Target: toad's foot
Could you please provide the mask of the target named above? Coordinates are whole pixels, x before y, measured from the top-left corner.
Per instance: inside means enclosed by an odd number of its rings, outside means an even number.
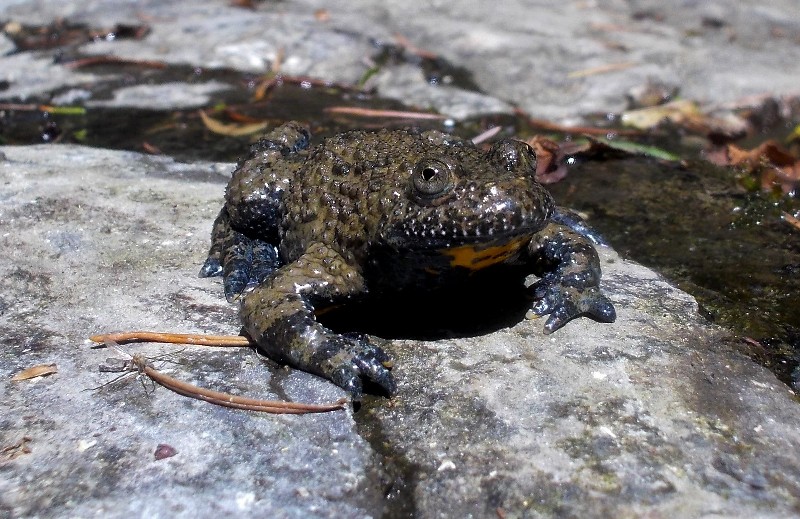
[[[396,390],[396,385],[390,371],[392,364],[390,357],[380,348],[372,344],[362,336],[331,334],[326,340],[322,348],[314,353],[313,360],[322,376],[330,379],[333,383],[349,392],[354,401],[360,401],[363,391],[363,380],[367,380],[377,385],[388,395],[394,394]]]
[[[587,316],[598,321],[607,323],[614,322],[616,318],[616,313],[612,303],[595,285],[581,289],[563,284],[553,275],[540,280],[532,286],[534,296],[537,300],[530,311],[530,314],[538,316],[549,314],[550,315],[544,326],[544,332],[548,334],[557,330],[573,319],[580,316]]]
[[[212,234],[212,245],[207,259],[198,274],[202,277],[223,276],[224,293],[228,301],[232,302],[240,297],[247,288],[260,284],[276,270],[280,265],[277,249],[274,245],[258,239],[252,239],[230,227],[227,211],[223,208],[216,220]]]
[[[544,327],[545,333],[551,333],[578,316],[587,316],[602,322],[613,322],[617,316],[610,300],[600,292],[599,286],[601,271],[598,254],[588,239],[571,228],[557,223],[550,223],[530,241],[529,250],[535,272],[542,278],[531,287],[537,300],[530,311],[535,315],[551,314]]]

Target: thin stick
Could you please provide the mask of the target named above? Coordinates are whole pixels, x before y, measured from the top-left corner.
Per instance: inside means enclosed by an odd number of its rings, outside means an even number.
[[[92,341],[104,344],[130,359],[127,369],[144,374],[154,382],[179,394],[225,407],[276,414],[300,414],[328,412],[343,409],[348,401],[345,397],[331,404],[314,404],[254,399],[202,388],[166,375],[153,368],[142,355],[131,355],[118,347],[119,342],[155,342],[209,346],[235,347],[248,346],[254,344],[245,336],[161,333],[157,332],[136,331],[111,334],[102,334],[89,337]]]
[[[322,111],[333,114],[369,117],[398,118],[410,119],[433,120],[442,120],[447,118],[446,115],[421,112],[371,109],[355,107],[335,106],[326,108]]]
[[[620,63],[613,63],[574,71],[567,74],[567,77],[572,79],[607,73],[626,69],[638,65],[634,62],[624,62]]]
[[[474,144],[479,144],[485,141],[490,139],[502,130],[502,126],[495,126],[490,128],[479,134],[471,139]]]
[[[167,64],[161,61],[128,59],[110,55],[99,55],[78,59],[64,63],[65,67],[72,69],[87,67],[92,66],[109,64],[114,65],[134,65],[144,67],[162,69],[166,68]]]
[[[100,334],[89,337],[93,342],[102,343],[109,341],[120,343],[141,342],[154,342],[176,344],[188,344],[205,346],[228,347],[242,347],[254,345],[249,338],[241,335],[219,335],[185,334],[167,333],[143,331],[133,331],[131,332],[126,332],[107,334]]]
[[[239,396],[203,388],[179,380],[164,374],[149,365],[143,356],[134,354],[131,363],[141,372],[157,383],[168,389],[185,396],[227,407],[276,414],[302,414],[327,412],[344,409],[348,399],[343,398],[331,404],[312,404],[254,399]]]
[[[641,135],[645,132],[638,130],[632,130],[608,128],[591,127],[585,126],[569,126],[563,125],[542,119],[532,117],[520,109],[515,109],[515,115],[526,118],[530,125],[546,130],[574,134],[603,135],[613,134],[623,136],[636,136]]]
[[[786,212],[782,212],[782,216],[783,220],[797,229],[800,230],[800,220],[796,218],[790,214]]]

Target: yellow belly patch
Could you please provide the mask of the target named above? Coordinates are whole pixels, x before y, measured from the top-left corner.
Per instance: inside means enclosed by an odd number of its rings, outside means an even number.
[[[452,257],[450,264],[453,267],[464,267],[471,270],[480,270],[492,265],[506,261],[514,255],[529,241],[529,237],[519,237],[498,245],[494,245],[490,244],[481,246],[471,245],[466,245],[457,247],[440,249],[439,252],[445,255]]]

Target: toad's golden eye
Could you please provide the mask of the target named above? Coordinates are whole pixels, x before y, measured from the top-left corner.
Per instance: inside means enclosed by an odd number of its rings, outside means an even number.
[[[429,158],[425,158],[417,163],[412,174],[412,181],[415,192],[418,197],[425,200],[430,200],[438,198],[446,194],[452,190],[455,180],[455,168],[444,160]]]

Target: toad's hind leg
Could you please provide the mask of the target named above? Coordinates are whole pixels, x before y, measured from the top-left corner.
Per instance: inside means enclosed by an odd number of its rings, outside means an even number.
[[[360,400],[363,385],[362,378],[372,381],[389,394],[395,392],[395,383],[389,370],[390,360],[387,354],[362,337],[339,335],[318,323],[314,314],[314,303],[340,301],[365,291],[364,281],[360,274],[348,266],[338,253],[323,245],[314,245],[297,260],[281,268],[270,278],[244,297],[241,308],[241,318],[247,333],[267,355],[275,360],[328,379],[351,393],[354,400]]]

